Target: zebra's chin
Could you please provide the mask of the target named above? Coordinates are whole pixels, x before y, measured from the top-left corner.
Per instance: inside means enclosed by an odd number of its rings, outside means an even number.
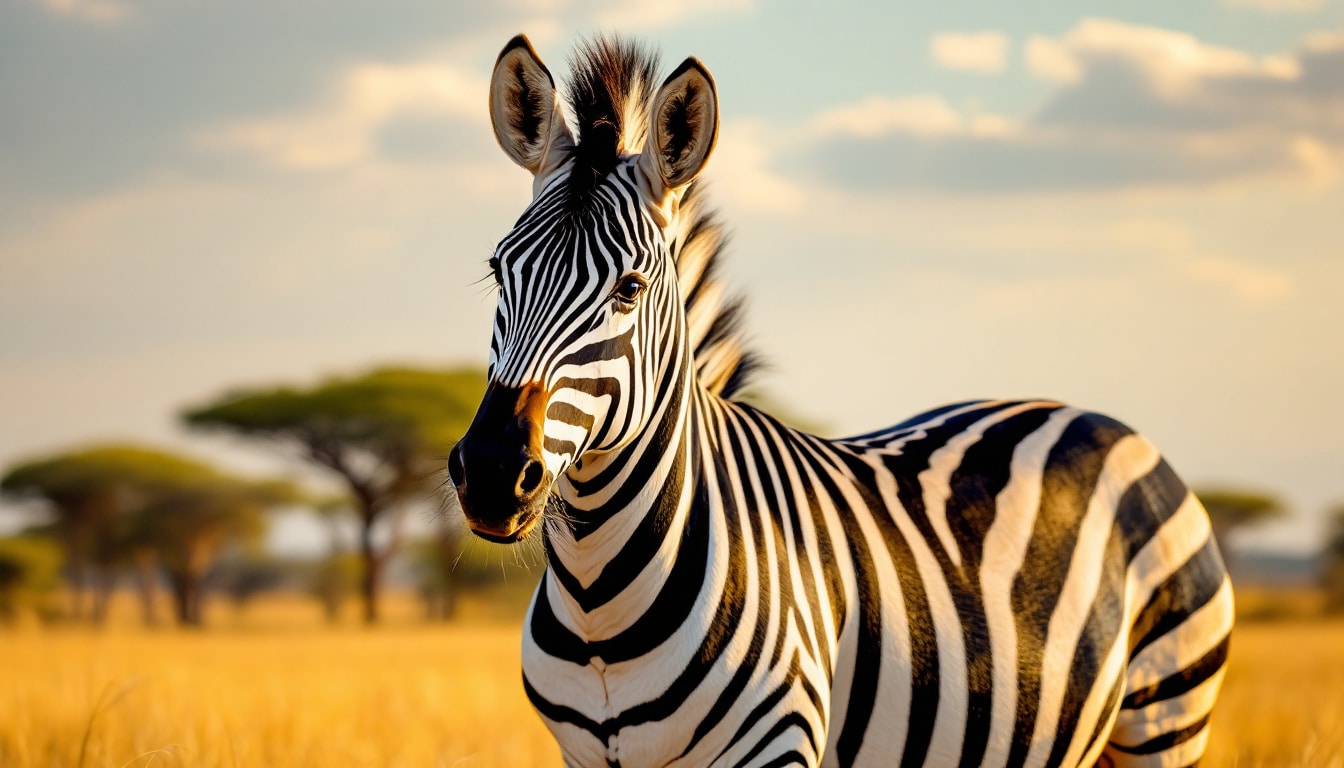
[[[520,514],[513,525],[501,531],[475,521],[468,515],[468,525],[473,534],[487,541],[500,544],[513,544],[527,537],[543,517],[542,509],[538,508]]]

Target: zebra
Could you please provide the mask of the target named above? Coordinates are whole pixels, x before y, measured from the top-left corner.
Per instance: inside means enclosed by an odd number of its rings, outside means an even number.
[[[695,182],[716,144],[719,123],[716,84],[701,61],[687,57],[656,89],[657,54],[626,40],[600,36],[578,44],[567,90],[572,130],[552,77],[525,35],[510,40],[496,59],[488,98],[493,130],[506,155],[533,174],[532,200],[488,260],[498,291],[485,394],[470,427],[448,456],[448,473],[471,531],[495,543],[541,536],[547,565],[523,621],[522,686],[571,766],[1183,766],[1196,764],[1207,746],[1209,716],[1224,674],[1233,617],[1233,594],[1205,510],[1149,441],[1114,419],[1049,400],[981,400],[946,405],[869,434],[833,441],[801,432],[734,398],[757,363],[739,332],[740,302],[717,275],[725,232]]]

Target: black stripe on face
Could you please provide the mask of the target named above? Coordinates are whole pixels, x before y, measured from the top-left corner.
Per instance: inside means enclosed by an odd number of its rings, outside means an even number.
[[[598,325],[594,321],[610,311],[606,299],[607,290],[641,252],[647,251],[621,232],[611,230],[609,219],[619,208],[616,195],[598,210],[574,214],[564,209],[564,188],[552,188],[533,203],[497,249],[503,283],[496,325],[497,377],[505,381],[527,378],[539,380],[553,363],[545,358],[571,347]],[[621,188],[620,194],[633,194],[633,188]]]
[[[546,451],[573,462],[590,449],[609,449],[626,440],[647,414],[644,400],[649,388],[639,384],[675,350],[679,315],[678,297],[667,286],[670,267],[661,232],[645,211],[629,169],[622,168],[594,191],[580,210],[566,205],[564,187],[550,187],[532,204],[496,251],[504,284],[492,344],[492,381],[544,380],[552,393],[571,388],[611,399],[591,415],[570,404],[555,415],[564,423],[581,425],[588,438],[560,434],[546,439]],[[634,309],[641,315],[614,338],[605,337],[615,312],[630,312],[609,297],[611,287],[633,269],[649,280],[649,288]],[[612,375],[594,382],[580,379],[594,364],[625,361]]]

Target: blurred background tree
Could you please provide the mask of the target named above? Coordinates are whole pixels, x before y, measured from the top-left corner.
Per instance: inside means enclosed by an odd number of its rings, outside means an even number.
[[[1323,586],[1326,594],[1326,602],[1327,610],[1332,613],[1344,613],[1344,504],[1339,504],[1330,511],[1328,516],[1326,545],[1322,555],[1323,562],[1322,577]]]
[[[347,494],[338,494],[323,498],[314,505],[314,509],[328,531],[328,551],[324,558],[309,566],[305,580],[307,591],[322,603],[326,620],[330,623],[337,623],[340,619],[345,601],[353,594],[359,581],[362,568],[361,562],[357,556],[347,550],[344,526],[347,521],[357,519],[354,503]]]
[[[21,612],[30,611],[41,617],[47,617],[55,613],[52,598],[60,588],[61,582],[62,555],[58,544],[46,537],[32,535],[0,538],[0,622],[11,623]]]
[[[0,479],[0,490],[9,496],[43,501],[54,516],[49,528],[63,548],[71,590],[71,615],[77,620],[85,618],[85,592],[93,597],[87,616],[94,624],[105,620],[109,595],[119,570],[135,570],[145,623],[155,623],[155,587],[160,567],[167,573],[173,590],[178,622],[193,626],[201,624],[202,583],[219,550],[230,540],[256,538],[264,531],[263,510],[303,500],[302,492],[286,481],[245,479],[220,471],[207,464],[169,452],[134,445],[107,444],[21,463]]]
[[[482,369],[427,370],[407,368],[383,368],[358,376],[334,378],[307,389],[283,387],[235,392],[182,415],[191,427],[222,430],[278,445],[338,479],[348,493],[359,528],[358,547],[362,565],[360,588],[365,623],[378,621],[378,598],[386,566],[402,545],[404,513],[409,505],[431,499],[446,477],[445,464],[449,451],[468,426],[484,393],[486,377]],[[383,542],[377,541],[377,530],[385,521]]]
[[[71,598],[70,613],[75,620],[89,619],[100,624],[105,618],[108,594],[111,588],[111,570],[133,547],[126,534],[131,527],[125,518],[134,511],[135,502],[129,495],[128,475],[141,467],[145,453],[133,446],[107,445],[26,462],[10,469],[0,481],[0,491],[14,498],[42,500],[52,514],[52,522],[46,529],[59,540],[64,551]],[[92,599],[86,611],[86,596]]]
[[[460,578],[465,575],[470,580],[465,567],[462,573],[458,572],[459,562],[464,551],[465,537],[471,535],[446,518],[441,518],[431,534],[413,541],[408,549],[408,561],[417,591],[424,605],[426,621],[441,621],[450,619],[455,615],[457,593]]]
[[[363,567],[360,557],[354,553],[342,551],[330,554],[309,564],[304,582],[305,592],[322,603],[326,620],[331,624],[339,623],[345,601],[356,591]]]
[[[283,588],[295,582],[300,569],[300,564],[271,555],[264,548],[246,544],[242,546],[232,546],[220,556],[208,579],[209,586],[221,590],[232,604],[236,613],[241,615],[254,598]]]
[[[1270,494],[1253,490],[1214,487],[1196,490],[1195,494],[1207,510],[1211,520],[1214,535],[1225,559],[1230,563],[1234,558],[1231,536],[1235,531],[1252,527],[1286,516],[1288,511],[1277,498]]]
[[[181,466],[176,476],[160,479],[160,485],[152,489],[140,518],[144,521],[145,535],[154,543],[171,588],[177,620],[181,625],[198,626],[202,625],[206,578],[220,553],[229,542],[256,543],[265,532],[264,513],[269,509],[303,502],[303,493],[288,481],[253,481],[232,476],[199,464]]]

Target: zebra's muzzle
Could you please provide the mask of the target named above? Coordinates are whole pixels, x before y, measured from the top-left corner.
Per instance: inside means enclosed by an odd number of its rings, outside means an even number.
[[[469,526],[476,535],[494,542],[510,543],[524,537],[541,517],[553,478],[546,468],[542,451],[543,432],[547,395],[541,384],[530,383],[514,388],[491,383],[470,428],[450,453],[448,470]]]

